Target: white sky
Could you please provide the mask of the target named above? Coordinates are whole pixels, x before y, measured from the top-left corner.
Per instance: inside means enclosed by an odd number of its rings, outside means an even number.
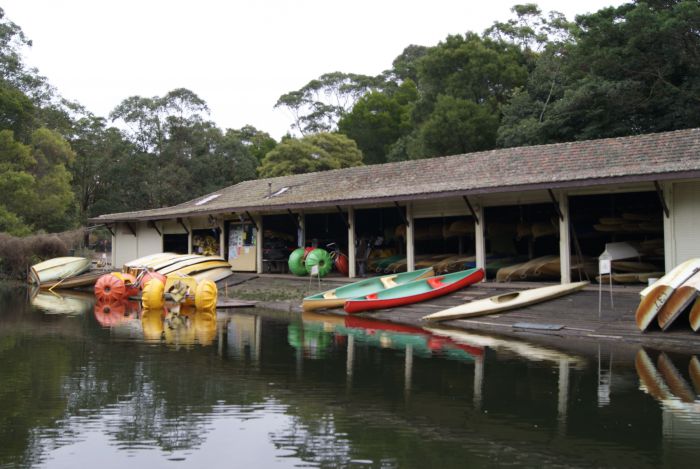
[[[206,101],[212,111],[210,117],[222,129],[252,125],[278,139],[290,129],[291,117],[285,110],[272,108],[280,95],[299,88],[324,73],[336,71],[374,75],[390,68],[393,60],[410,44],[433,46],[450,34],[462,34],[468,31],[481,33],[495,21],[505,21],[511,17],[510,6],[527,0],[433,0],[429,1],[349,0],[342,2],[327,0],[3,0],[1,5],[8,19],[19,25],[34,44],[25,57],[27,64],[36,67],[64,97],[80,102],[96,115],[105,116],[128,96],[162,96],[174,88],[186,87]],[[596,11],[602,7],[626,3],[621,0],[537,1],[542,11],[559,10],[571,20],[576,14]]]

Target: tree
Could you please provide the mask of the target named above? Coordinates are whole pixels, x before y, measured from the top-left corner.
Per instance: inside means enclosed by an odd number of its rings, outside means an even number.
[[[323,132],[329,132],[334,130],[339,119],[352,108],[356,101],[368,91],[381,85],[381,78],[349,73],[335,72],[322,75],[317,79],[312,80],[299,90],[289,92],[280,96],[274,108],[283,107],[290,111],[294,121],[292,128],[297,130],[301,135]]]
[[[204,101],[191,91],[184,88],[180,88],[168,92],[165,96],[146,98],[139,96],[133,96],[124,100],[109,114],[112,121],[120,120],[125,123],[129,130],[127,136],[144,152],[152,152],[158,155],[162,153],[165,142],[180,128],[189,126],[198,121],[202,121],[201,115],[208,112],[208,107]]]
[[[560,45],[553,42],[538,59],[527,85],[504,109],[503,125],[499,131],[499,144],[505,146],[611,137],[700,126],[700,40],[700,4],[694,0],[660,1],[640,1],[603,9],[595,13],[577,17],[576,24],[570,27],[570,39]]]
[[[439,96],[434,110],[420,129],[420,135],[423,147],[424,156],[442,156],[490,149],[494,147],[499,123],[499,115],[486,103],[479,104],[469,100],[446,96]]]
[[[412,80],[408,79],[391,92],[387,91],[373,91],[360,98],[351,111],[342,118],[338,124],[339,131],[355,141],[362,152],[364,163],[369,164],[379,164],[387,161],[387,154],[391,145],[412,129],[411,122],[411,113],[415,102],[418,98],[417,88]]]
[[[32,172],[36,180],[36,202],[29,210],[28,220],[36,228],[41,228],[51,232],[64,230],[74,226],[74,221],[68,216],[74,207],[75,198],[71,188],[71,175],[66,167],[73,162],[75,155],[69,144],[57,132],[44,128],[40,128],[33,132],[31,137],[32,155],[37,163]]]
[[[362,154],[353,141],[340,134],[317,134],[300,139],[289,138],[284,140],[265,156],[261,165],[258,169],[259,176],[265,178],[327,170],[362,165]]]
[[[277,145],[277,142],[266,132],[257,129],[253,126],[247,125],[239,129],[227,129],[226,136],[232,141],[236,140],[242,143],[248,150],[251,155],[257,160],[258,164],[262,161],[263,157]]]

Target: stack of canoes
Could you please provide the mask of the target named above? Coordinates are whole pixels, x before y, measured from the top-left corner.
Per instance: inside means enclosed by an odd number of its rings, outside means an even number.
[[[123,271],[132,275],[137,276],[141,273],[147,271],[153,271],[165,275],[177,273],[191,276],[197,281],[208,279],[215,282],[224,279],[232,274],[231,265],[226,260],[219,256],[205,256],[193,254],[158,253],[133,260],[124,264]]]
[[[700,291],[700,259],[694,258],[682,263],[663,276],[654,283],[640,292],[641,300],[635,314],[636,324],[641,331],[647,330],[654,320],[662,330],[668,329],[683,313],[688,312],[688,318],[692,329],[697,332],[700,328],[700,302],[698,298]]]
[[[561,261],[559,256],[550,255],[535,258],[528,261],[506,266],[499,268],[496,274],[496,282],[503,282],[522,281],[529,280],[535,281],[546,280],[555,280],[560,278],[561,274],[560,265]],[[586,257],[579,261],[572,259],[571,272],[580,272],[581,276],[588,277],[595,275],[597,268],[597,263],[592,259]]]
[[[355,313],[379,309],[390,308],[411,304],[445,295],[482,280],[484,276],[482,269],[471,269],[435,277],[433,268],[426,268],[417,271],[386,275],[367,279],[304,298],[302,306],[305,311],[326,308],[343,307],[347,313]]]
[[[652,215],[636,213],[624,213],[620,216],[616,217],[601,217],[593,227],[597,232],[614,233],[643,233],[647,234],[660,233],[664,230],[661,219]]]

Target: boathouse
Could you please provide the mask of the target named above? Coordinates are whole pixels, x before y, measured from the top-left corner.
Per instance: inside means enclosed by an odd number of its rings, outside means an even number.
[[[417,265],[453,258],[482,267],[505,266],[539,258],[542,277],[569,282],[614,242],[627,242],[637,250],[640,269],[666,271],[684,260],[700,254],[700,128],[644,135],[504,149],[247,181],[220,190],[172,207],[103,215],[89,220],[94,224],[105,224],[112,233],[112,263],[117,268],[130,259],[165,251],[219,254],[229,260],[235,272],[283,272],[290,249],[301,246],[337,246],[349,256],[350,278],[364,273],[370,259],[382,256],[404,258],[394,269],[413,270]],[[492,268],[488,276],[495,277],[498,271]]]

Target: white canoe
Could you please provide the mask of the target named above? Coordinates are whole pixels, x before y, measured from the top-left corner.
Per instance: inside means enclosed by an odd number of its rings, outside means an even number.
[[[39,284],[69,278],[83,273],[90,269],[91,261],[83,257],[58,257],[31,266],[30,270],[29,279],[30,283]]]
[[[641,331],[645,331],[651,322],[657,315],[661,309],[671,296],[676,288],[680,286],[693,275],[700,270],[700,259],[696,258],[685,261],[676,267],[657,281],[640,292],[641,300],[635,314],[636,324]]]
[[[522,307],[560,297],[581,289],[590,282],[584,281],[567,284],[556,285],[502,294],[479,300],[474,301],[425,316],[421,319],[429,321],[441,321],[480,316]]]

